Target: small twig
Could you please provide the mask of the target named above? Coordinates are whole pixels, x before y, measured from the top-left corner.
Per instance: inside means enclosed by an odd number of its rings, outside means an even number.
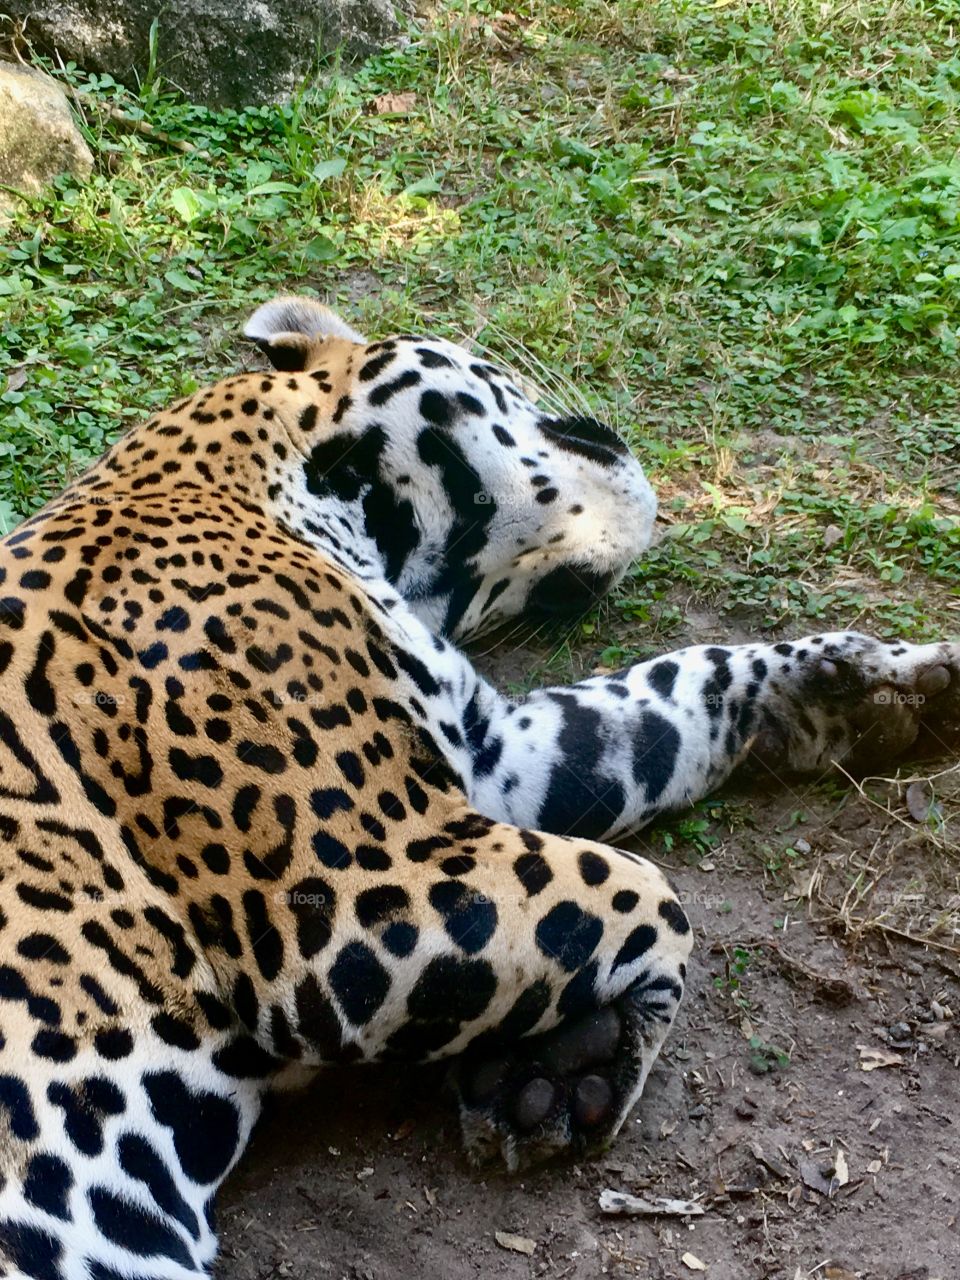
[[[920,937],[886,924],[879,920],[860,920],[850,917],[849,923],[861,929],[875,929],[884,933],[919,946],[934,948],[960,957],[960,948],[930,938]]]
[[[146,121],[136,119],[123,112],[118,108],[104,102],[93,94],[65,83],[61,85],[68,97],[81,105],[94,107],[108,116],[119,128],[138,133],[148,138],[186,154],[192,154],[207,160],[211,159],[211,155],[188,141],[174,138],[163,130],[158,129]],[[23,37],[23,24],[19,22],[12,41],[12,50],[17,61],[26,68],[32,66],[21,54],[19,45]]]
[[[879,782],[898,787],[917,781],[932,781],[960,771],[960,765],[950,766],[932,775],[916,775],[909,778],[893,778],[877,775],[865,778],[859,781],[848,772],[838,761],[834,761],[834,766],[849,782],[867,804],[885,814],[909,830],[915,835],[922,830],[938,850],[943,851],[948,847],[946,842],[936,836],[928,825],[919,824],[902,816],[890,807],[884,805],[869,795],[864,788],[867,782]]]
[[[915,782],[932,782],[954,773],[960,773],[960,763],[943,768],[934,774],[925,774],[919,773],[904,777],[899,776],[893,778],[880,775],[872,775],[864,778],[862,782],[877,781],[883,781],[899,787]]]
[[[186,154],[193,155],[206,160],[211,159],[210,153],[197,147],[188,141],[175,138],[144,120],[139,120],[124,113],[120,109],[102,101],[94,95],[67,85],[65,89],[69,97],[82,105],[96,108],[121,129],[136,133]]]
[[[845,1003],[856,998],[856,991],[852,983],[844,978],[824,973],[810,966],[795,956],[783,950],[778,943],[772,940],[766,940],[761,944],[773,954],[780,968],[789,974],[799,975],[809,981],[820,990],[825,997],[840,1003]]]
[[[782,949],[778,942],[772,939],[760,937],[740,939],[737,945],[744,948],[763,949],[770,953],[775,963],[785,972],[803,977],[817,987],[825,997],[838,1002],[847,1002],[855,999],[857,994],[853,985],[846,979],[825,973],[810,966],[795,956]],[[711,953],[722,953],[725,949],[724,944],[718,943],[711,947]]]
[[[659,1197],[648,1199],[607,1188],[600,1193],[599,1206],[602,1213],[609,1216],[700,1216],[705,1212],[704,1207],[697,1202]]]

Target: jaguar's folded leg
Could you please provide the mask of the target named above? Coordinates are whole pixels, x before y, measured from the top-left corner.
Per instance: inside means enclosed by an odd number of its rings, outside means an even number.
[[[476,765],[470,795],[477,807],[504,820],[606,839],[639,829],[662,812],[684,808],[715,788],[749,757],[773,778],[825,772],[836,761],[852,772],[890,766],[896,758],[921,745],[943,754],[960,743],[960,644],[885,643],[850,631],[809,637],[790,643],[689,648],[569,687],[538,691],[520,705],[492,697],[488,711],[481,705],[473,718]]]
[[[582,1152],[602,1147],[614,1136],[636,1100],[677,1011],[692,939],[689,924],[665,877],[648,861],[592,842],[555,837],[494,822],[455,803],[429,835],[394,847],[392,871],[380,882],[359,892],[349,915],[328,932],[329,890],[315,878],[283,890],[302,922],[301,961],[290,985],[271,994],[283,1007],[282,1015],[265,1008],[257,1036],[270,1052],[309,1063],[364,1059],[418,1061],[464,1054],[455,1071],[468,1154],[476,1161],[501,1157],[512,1170],[566,1149]]]

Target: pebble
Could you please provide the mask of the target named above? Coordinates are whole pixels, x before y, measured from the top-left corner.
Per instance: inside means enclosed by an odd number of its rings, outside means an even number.
[[[747,1121],[752,1121],[755,1117],[757,1113],[757,1103],[751,1096],[745,1096],[734,1106],[735,1114],[741,1119]]]

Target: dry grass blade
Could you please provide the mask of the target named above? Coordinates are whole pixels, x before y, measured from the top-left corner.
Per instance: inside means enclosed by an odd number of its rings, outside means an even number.
[[[858,938],[870,932],[951,955],[960,955],[960,871],[957,858],[960,848],[955,826],[960,815],[960,765],[949,766],[934,773],[854,778],[840,765],[836,766],[849,782],[863,808],[865,825],[875,823],[867,852],[846,851],[841,860],[820,859],[815,877],[817,902],[822,921],[839,927],[846,936]],[[931,793],[936,782],[937,806],[929,808],[933,818],[919,823],[907,807],[907,790],[922,783]],[[875,795],[877,786],[888,789],[885,798]]]
[[[907,787],[919,783],[932,784],[940,779],[955,777],[960,781],[960,763],[933,774],[913,774],[907,777],[874,775],[858,780],[848,773],[839,762],[835,762],[835,767],[850,783],[867,804],[883,813],[915,834],[918,829],[917,820],[900,812],[889,803],[884,805],[866,790],[868,783],[880,783],[897,790],[898,798],[902,796],[905,803]],[[960,852],[960,846],[956,846],[940,833],[941,823],[923,823],[925,836],[933,846],[942,852]]]

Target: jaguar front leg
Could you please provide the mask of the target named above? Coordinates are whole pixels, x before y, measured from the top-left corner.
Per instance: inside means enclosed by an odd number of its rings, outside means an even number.
[[[857,633],[842,631],[779,644],[693,647],[567,688],[541,690],[520,704],[493,700],[477,743],[477,761],[496,760],[493,767],[475,770],[472,798],[485,813],[552,831],[608,839],[639,829],[663,812],[684,808],[714,789],[748,758],[775,776],[825,773],[835,762],[855,773],[888,765],[916,746],[948,753],[960,740],[960,644],[885,643]]]

